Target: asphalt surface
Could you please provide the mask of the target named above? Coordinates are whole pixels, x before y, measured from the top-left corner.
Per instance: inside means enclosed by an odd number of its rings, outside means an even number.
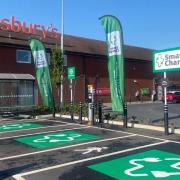
[[[164,117],[164,105],[161,101],[157,101],[152,103],[150,102],[142,102],[144,103],[138,102],[133,104],[128,104],[128,116],[130,120],[133,117],[137,118],[135,119],[139,121],[139,123],[144,124],[162,125],[163,125]],[[169,103],[168,104],[168,116],[169,124],[173,123],[176,126],[174,127],[180,128],[180,103],[175,104]],[[104,109],[108,111],[111,111],[111,104],[108,104]]]
[[[43,126],[35,128],[3,131],[0,132],[0,179],[33,180],[71,180],[77,179],[88,180],[92,179],[96,180],[117,179],[144,179],[163,179],[168,180],[180,178],[180,140],[179,142],[180,136],[172,134],[167,136],[160,132],[140,129],[123,129],[122,127],[105,124],[100,126],[93,126],[95,127],[75,123],[69,120],[61,119],[52,120],[48,119],[37,120],[31,119],[33,120],[23,120],[19,121],[15,120],[7,121],[0,121],[0,126],[18,122],[31,122],[43,125]],[[126,160],[126,158],[131,158],[140,159],[142,152],[146,158],[159,158],[159,162],[168,161],[168,158],[174,158],[173,163],[169,164],[165,162],[168,167],[164,168],[166,178],[158,177],[165,175],[162,173],[152,177],[153,168],[157,169],[156,166],[151,166],[152,172],[147,170],[143,173],[139,171],[135,171],[135,175],[139,177],[130,176],[125,174],[123,169],[126,165],[130,167],[130,160]],[[40,148],[34,147],[28,144],[28,139],[23,143],[16,139],[37,136],[36,142],[41,142],[42,144],[49,139],[51,133],[56,133],[56,137],[59,136],[61,142],[68,140],[68,144],[56,144],[58,141],[57,137],[51,142],[52,146]],[[68,136],[66,140],[61,137],[68,132],[72,132]],[[78,136],[76,135],[83,136],[85,138],[78,141],[74,141]],[[107,164],[107,170],[101,172],[100,168],[104,169],[103,163]],[[141,170],[143,166],[139,164]],[[171,167],[173,172],[169,172]],[[117,160],[119,163],[114,164]],[[162,170],[162,166],[158,171]],[[144,176],[140,176],[143,174],[147,174]],[[112,170],[115,174],[111,173]],[[147,155],[149,152],[150,156]],[[39,137],[39,135],[44,137]]]
[[[143,122],[147,124],[161,125],[163,124],[164,112],[164,104],[161,102],[150,103],[146,104],[146,103],[128,105],[128,113],[129,117],[135,116],[141,121],[139,122]],[[175,104],[169,103],[168,104],[168,114],[169,124],[174,123],[175,126],[179,128],[180,128],[180,103]]]

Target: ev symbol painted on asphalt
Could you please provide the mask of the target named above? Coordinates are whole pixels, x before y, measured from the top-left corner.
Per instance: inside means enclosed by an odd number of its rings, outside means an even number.
[[[57,134],[55,135],[46,135],[42,138],[40,139],[36,139],[32,142],[38,143],[41,142],[41,143],[45,142],[43,143],[52,143],[63,142],[67,142],[74,141],[76,137],[77,138],[82,136],[79,134],[74,134],[70,135],[64,134]]]
[[[56,146],[68,144],[91,140],[98,139],[99,137],[94,135],[88,134],[82,132],[76,131],[62,131],[60,132],[47,134],[43,134],[32,136],[23,137],[17,138],[15,140],[22,143],[29,145],[36,148],[47,148],[52,146]]]
[[[162,180],[160,179],[167,180],[176,180],[180,179],[180,155],[154,149],[154,150],[145,151],[137,154],[133,154],[128,156],[120,156],[119,158],[110,160],[89,166],[87,167],[98,172],[109,176],[115,179],[122,180]]]
[[[142,162],[155,163],[161,162],[164,163],[163,161],[179,161],[179,162],[172,163],[170,166],[172,168],[178,170],[180,170],[180,162],[180,158],[166,158],[162,160],[161,159],[152,157],[152,158],[135,159],[130,160],[129,162],[131,165],[135,165],[133,166],[135,167],[125,170],[125,172],[123,172],[129,176],[136,177],[146,176],[150,176],[146,173],[142,173],[140,174],[133,171],[139,170],[143,168],[144,168],[144,164],[143,166],[140,162]],[[151,171],[152,175],[157,178],[163,178],[176,175],[180,175],[180,171],[176,172],[159,171]],[[153,166],[157,168],[156,164]]]
[[[3,125],[1,128],[4,130],[10,130],[16,128],[22,128],[24,127],[20,124],[11,124],[9,125]]]
[[[22,129],[33,128],[35,128],[43,126],[43,125],[35,123],[28,122],[30,123],[26,122],[20,122],[18,123],[6,124],[0,125],[0,131],[10,131]]]
[[[0,127],[4,130],[6,130],[17,129],[15,128],[19,129],[24,128],[32,125],[29,123],[20,123],[22,124],[17,123],[15,124],[11,124],[3,125]]]

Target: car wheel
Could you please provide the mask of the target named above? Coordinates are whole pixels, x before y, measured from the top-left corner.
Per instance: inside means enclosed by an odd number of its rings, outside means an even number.
[[[176,104],[174,103],[177,103],[177,100],[175,99],[173,99],[172,102],[172,103]]]

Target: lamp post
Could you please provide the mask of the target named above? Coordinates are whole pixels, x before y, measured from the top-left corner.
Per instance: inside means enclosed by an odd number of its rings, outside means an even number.
[[[64,39],[64,36],[63,38],[64,34],[64,0],[61,0],[61,47],[60,45],[61,49],[62,55],[64,55],[64,50],[63,46],[64,48],[64,41],[63,43]],[[64,80],[63,74],[61,74],[61,78],[60,93],[60,108],[62,111],[64,104],[64,93],[63,78]],[[64,68],[63,66],[62,68]]]

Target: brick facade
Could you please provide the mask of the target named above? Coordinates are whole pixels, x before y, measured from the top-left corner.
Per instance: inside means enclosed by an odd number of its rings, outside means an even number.
[[[64,52],[67,56],[67,66],[76,66],[76,80],[73,82],[74,86],[74,102],[86,101],[87,97],[87,85],[92,84],[96,88],[109,88],[109,82],[107,65],[106,46],[105,42],[89,39],[71,36],[65,36],[64,41]],[[134,95],[137,89],[144,88],[149,88],[151,91],[153,87],[153,78],[158,77],[152,73],[152,62],[151,58],[152,54],[152,50],[150,49],[141,48],[130,46],[124,46],[125,66],[125,79],[126,101],[134,101],[136,100]],[[30,50],[28,43],[28,35],[15,33],[11,32],[6,32],[0,31],[0,73],[20,73],[31,74],[35,76],[34,71],[34,67],[33,63],[29,64],[17,63],[16,60],[16,50],[23,49]],[[65,102],[70,102],[70,97],[69,82],[67,79],[67,74],[65,74],[64,91],[64,96]],[[42,40],[48,52],[51,52],[50,48],[53,48],[59,40],[46,39],[48,40]],[[96,96],[97,101],[102,99],[105,102],[110,102],[110,96]],[[59,90],[57,89],[54,94],[57,104],[59,103]],[[149,100],[151,96],[146,96],[143,100]],[[40,103],[40,96],[39,101]]]

